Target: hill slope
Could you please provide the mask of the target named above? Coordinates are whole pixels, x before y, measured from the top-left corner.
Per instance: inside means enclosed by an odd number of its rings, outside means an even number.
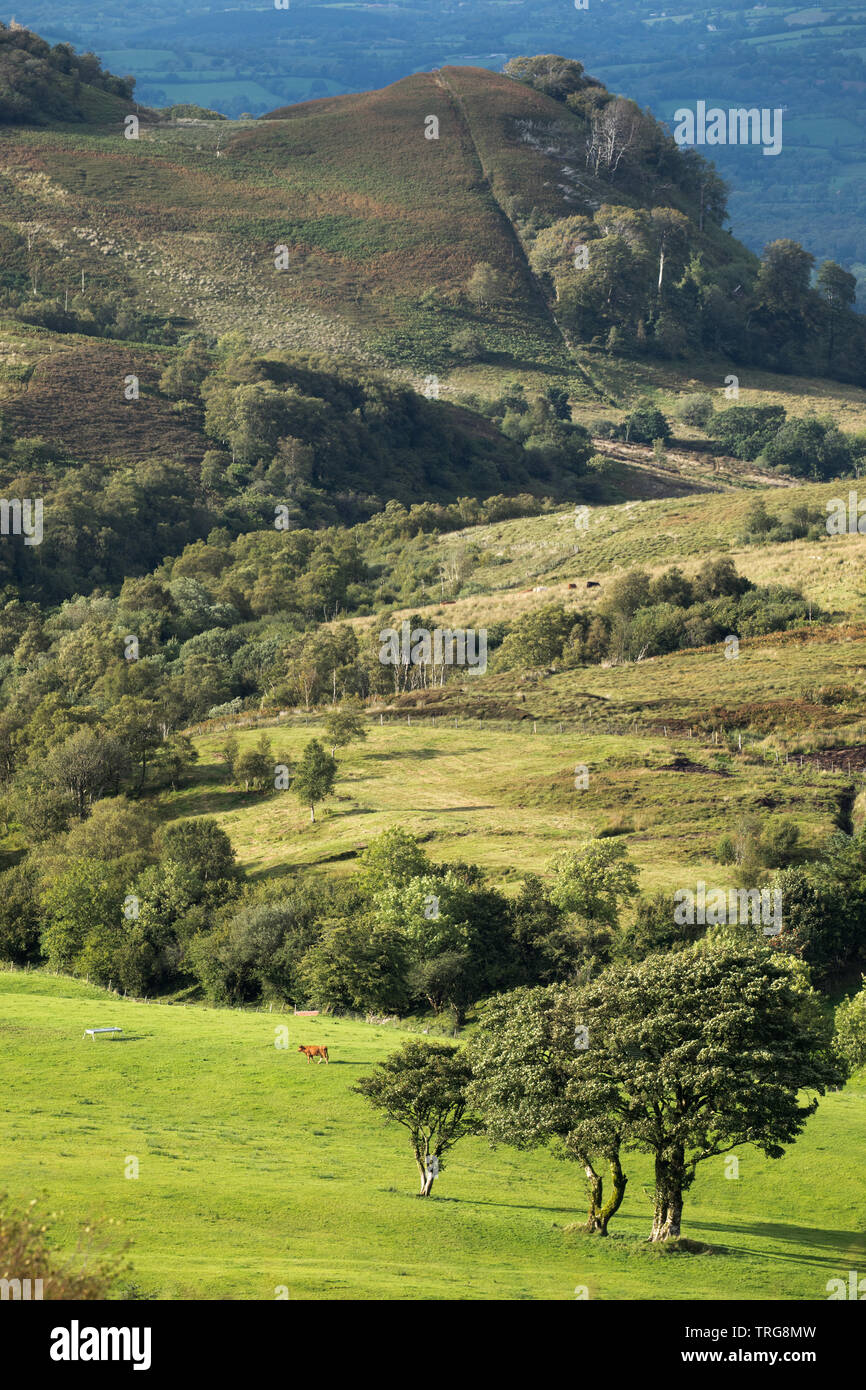
[[[136,1004],[78,982],[32,974],[0,973],[4,1023],[0,1075],[8,1101],[1,1124],[5,1183],[18,1201],[45,1194],[61,1215],[54,1232],[71,1250],[77,1229],[98,1211],[116,1219],[131,1244],[132,1279],[140,1297],[272,1299],[282,1285],[292,1298],[485,1299],[571,1300],[582,1283],[592,1299],[691,1298],[826,1299],[826,1281],[863,1261],[863,1211],[854,1158],[863,1139],[862,1092],[854,1085],[824,1099],[804,1135],[779,1162],[745,1151],[740,1158],[743,1181],[725,1182],[723,1160],[704,1165],[690,1198],[689,1234],[716,1247],[712,1259],[660,1259],[643,1245],[650,1214],[641,1187],[651,1181],[648,1161],[631,1157],[629,1192],[611,1238],[603,1243],[564,1228],[584,1217],[583,1183],[575,1167],[542,1153],[491,1152],[483,1140],[461,1141],[439,1181],[440,1198],[418,1203],[411,1154],[401,1129],[376,1121],[351,1085],[407,1036],[398,1031],[351,1021]],[[333,1060],[328,1067],[307,1066],[295,1051],[299,1043],[327,1039]],[[125,1041],[82,1041],[83,1029],[106,1022],[123,1026]],[[288,1049],[275,1048],[275,1025],[288,1024]],[[825,1182],[827,1150],[835,1155],[837,1178]],[[130,1155],[140,1160],[137,1180],[125,1176]],[[26,1074],[26,1094],[14,1083]]]
[[[379,92],[322,100],[280,110],[263,122],[144,125],[140,140],[125,140],[119,114],[99,130],[77,136],[7,127],[0,138],[0,156],[8,197],[4,218],[8,236],[39,225],[40,246],[27,246],[27,267],[42,294],[67,290],[84,270],[89,285],[122,292],[144,309],[187,318],[216,333],[240,328],[259,346],[291,346],[335,350],[412,369],[449,362],[449,341],[461,327],[472,326],[504,366],[538,362],[552,369],[568,364],[563,337],[514,226],[514,216],[533,205],[544,223],[570,215],[590,216],[606,204],[671,206],[694,222],[695,204],[669,175],[651,177],[642,198],[585,170],[586,118],[533,88],[479,68],[445,68],[441,73],[417,74]],[[709,223],[691,227],[691,250],[742,275],[753,258]],[[495,296],[470,304],[463,291],[475,265],[486,263],[501,277]],[[275,269],[275,247],[288,247],[288,269]],[[439,120],[438,139],[425,138],[429,116]]]
[[[68,44],[50,45],[38,36],[14,22],[8,28],[0,22],[0,122],[47,124],[52,121],[105,123],[114,120],[122,120],[129,110],[134,78],[117,78],[104,70],[93,53],[77,55]]]

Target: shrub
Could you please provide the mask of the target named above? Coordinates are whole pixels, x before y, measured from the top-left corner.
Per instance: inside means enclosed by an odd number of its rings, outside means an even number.
[[[712,398],[709,393],[694,393],[684,398],[677,407],[677,413],[680,420],[688,426],[706,429],[714,414],[714,407]]]
[[[80,1240],[75,1254],[64,1262],[49,1248],[45,1239],[46,1225],[35,1218],[33,1201],[23,1214],[10,1209],[5,1195],[0,1195],[0,1277],[10,1280],[42,1280],[41,1295],[43,1299],[57,1301],[80,1300],[106,1300],[124,1269],[119,1256],[97,1251],[94,1256],[95,1239],[92,1228],[87,1228],[86,1240]]]
[[[649,399],[642,399],[626,416],[621,428],[622,436],[626,441],[647,444],[653,444],[655,440],[659,439],[666,443],[671,439],[672,433],[669,423],[663,413]]]

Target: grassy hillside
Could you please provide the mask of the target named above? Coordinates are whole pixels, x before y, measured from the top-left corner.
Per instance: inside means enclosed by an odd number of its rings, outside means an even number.
[[[376,833],[397,822],[422,838],[435,859],[479,862],[501,883],[515,887],[524,872],[543,872],[560,846],[614,828],[642,869],[641,889],[670,888],[691,880],[727,881],[713,854],[720,837],[745,814],[790,814],[800,826],[804,846],[814,850],[845,816],[864,764],[866,640],[862,570],[866,537],[848,536],[766,545],[738,545],[754,492],[735,491],[590,509],[590,526],[577,530],[571,510],[412,540],[404,548],[446,559],[468,544],[478,558],[458,600],[399,609],[395,621],[419,612],[430,626],[485,627],[559,602],[572,609],[602,603],[611,580],[639,564],[654,573],[675,562],[692,575],[708,555],[727,552],[752,582],[793,584],[840,621],[742,640],[737,660],[726,660],[722,644],[617,666],[504,671],[371,702],[368,741],[341,751],[336,796],[314,824],[291,794],[245,795],[229,785],[217,754],[225,736],[218,730],[195,739],[200,758],[189,786],[162,798],[165,817],[214,815],[226,830],[248,870],[258,877],[316,866],[342,874]],[[276,722],[275,745],[296,758],[310,736],[323,736],[323,716],[299,711]],[[797,488],[797,498],[822,507],[839,483]],[[779,512],[790,499],[786,490],[762,489],[769,508]],[[574,789],[575,765],[590,768],[589,789]],[[259,730],[239,728],[241,748],[253,746]],[[362,634],[382,625],[360,617],[351,623]],[[600,588],[586,592],[589,576],[597,576]]]
[[[568,351],[548,298],[528,265],[525,233],[516,224],[531,206],[546,220],[595,212],[607,202],[632,207],[661,201],[691,218],[690,245],[712,271],[725,266],[742,277],[754,260],[744,248],[709,223],[699,230],[695,201],[662,175],[639,198],[583,167],[587,120],[540,92],[482,68],[450,68],[409,76],[380,91],[333,97],[279,109],[264,121],[143,122],[139,139],[126,139],[120,115],[85,129],[12,126],[0,130],[0,166],[5,180],[7,237],[37,222],[43,230],[23,259],[41,294],[63,294],[84,270],[88,283],[103,292],[121,292],[142,310],[186,319],[213,333],[240,329],[259,347],[308,347],[374,361],[411,375],[452,367],[448,344],[458,330],[470,328],[480,336],[486,355],[499,370],[532,369],[571,376],[590,401],[604,398]],[[461,294],[477,264],[489,264],[502,278],[496,297],[478,307]],[[274,269],[275,247],[289,247],[288,269]],[[438,139],[424,136],[431,115],[438,120]]]
[[[70,980],[9,972],[0,974],[2,1009],[0,1075],[7,1100],[0,1126],[5,1186],[16,1200],[38,1197],[59,1214],[54,1238],[68,1249],[96,1206],[131,1240],[132,1280],[139,1297],[269,1299],[283,1285],[292,1299],[325,1298],[570,1300],[582,1284],[593,1299],[826,1299],[826,1282],[865,1260],[863,1194],[855,1174],[865,1134],[861,1087],[826,1097],[798,1143],[778,1162],[743,1151],[737,1180],[725,1179],[724,1158],[703,1165],[688,1206],[687,1234],[712,1246],[712,1253],[683,1262],[643,1245],[650,1219],[648,1162],[632,1157],[626,1202],[609,1241],[588,1238],[567,1229],[585,1215],[578,1173],[547,1155],[489,1150],[481,1140],[462,1141],[444,1170],[432,1201],[416,1202],[414,1164],[401,1132],[382,1123],[351,1090],[353,1083],[405,1036],[392,1029],[321,1017],[317,1019],[131,1002]],[[328,1041],[331,1066],[308,1065],[295,1050],[300,1042]],[[124,1039],[81,1040],[85,1027],[121,1025]],[[288,1051],[274,1047],[275,1026],[288,1025]],[[130,1156],[139,1160],[138,1179],[123,1176]],[[827,1180],[827,1154],[832,1154],[833,1182]],[[14,1081],[27,1074],[26,1093]]]
[[[489,621],[558,599],[582,605],[597,602],[604,593],[587,594],[585,584],[588,579],[611,576],[639,565],[653,571],[675,563],[691,573],[708,554],[729,553],[740,571],[755,582],[798,583],[816,603],[858,619],[864,612],[862,572],[865,538],[858,534],[764,545],[744,545],[747,512],[760,495],[772,515],[781,515],[795,503],[825,509],[829,499],[846,497],[855,480],[803,485],[789,492],[789,480],[775,478],[772,486],[748,464],[728,476],[677,468],[668,472],[668,486],[679,479],[681,493],[700,485],[714,489],[683,496],[635,496],[632,501],[611,506],[588,506],[588,527],[578,526],[574,509],[489,524],[443,535],[416,537],[410,544],[426,555],[449,554],[461,547],[471,547],[469,571],[452,617],[465,622],[482,610]],[[652,467],[651,451],[632,449],[632,470]],[[665,469],[653,466],[653,480],[662,483]],[[577,591],[568,591],[569,582],[577,582]]]
[[[400,332],[417,333],[421,319],[407,320],[408,307],[429,284],[446,291],[465,281],[477,261],[489,260],[509,275],[509,297],[496,328],[505,336],[507,357],[555,363],[563,348],[558,334],[514,251],[514,236],[480,177],[476,153],[446,95],[430,75],[418,75],[376,94],[304,104],[265,124],[206,122],[193,126],[144,126],[140,141],[124,140],[121,124],[96,134],[6,129],[0,147],[0,159],[10,181],[9,219],[47,218],[55,250],[83,264],[105,288],[123,288],[147,307],[185,314],[215,332],[246,330],[256,345],[316,347],[357,356],[400,356]],[[502,79],[512,104],[532,112],[547,100]],[[441,109],[441,139],[424,139],[424,116]],[[274,247],[281,242],[290,246],[291,266],[282,274],[274,269]],[[44,276],[56,280],[57,266],[47,265]],[[455,310],[452,331],[466,316]]]
[[[608,829],[621,834],[641,872],[641,890],[668,889],[699,879],[725,885],[729,874],[713,858],[718,839],[742,816],[781,807],[800,824],[804,846],[816,848],[833,828],[849,776],[823,774],[811,765],[776,765],[774,758],[735,759],[732,771],[720,771],[714,757],[720,750],[705,738],[604,735],[581,717],[585,708],[603,704],[608,717],[629,717],[622,695],[605,701],[581,679],[578,693],[573,678],[563,677],[539,699],[531,692],[527,709],[545,708],[536,734],[531,716],[516,724],[435,712],[437,703],[388,716],[388,723],[373,721],[366,744],[343,751],[335,797],[311,825],[308,811],[289,794],[245,795],[228,786],[216,753],[223,740],[217,733],[197,740],[200,757],[192,787],[165,796],[162,807],[165,817],[213,815],[229,835],[243,865],[254,875],[281,875],[312,866],[339,874],[355,868],[356,855],[381,831],[397,823],[418,837],[436,861],[461,860],[483,864],[497,882],[516,890],[524,873],[543,873],[556,853]],[[279,726],[276,743],[296,760],[309,737],[325,737],[319,720]],[[640,699],[657,719],[665,717],[664,703],[647,688]],[[589,768],[589,788],[575,790],[575,765]],[[695,764],[682,770],[672,763],[678,750]],[[258,733],[240,731],[241,748],[252,747]],[[666,689],[672,679],[669,669],[658,682]],[[565,716],[561,733],[556,718],[557,708]]]

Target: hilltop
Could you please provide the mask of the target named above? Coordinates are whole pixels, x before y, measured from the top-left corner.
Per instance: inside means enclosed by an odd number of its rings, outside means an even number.
[[[677,373],[707,361],[723,380],[725,364],[864,381],[863,324],[852,311],[854,277],[828,262],[810,289],[812,258],[790,241],[775,241],[761,261],[724,230],[726,189],[716,173],[694,150],[684,152],[652,117],[587,75],[578,61],[549,57],[515,60],[505,75],[467,66],[411,75],[379,91],[326,98],[274,110],[262,120],[182,119],[142,110],[138,138],[126,138],[126,104],[106,88],[131,94],[130,82],[95,72],[110,104],[76,131],[61,112],[49,126],[28,124],[27,111],[0,131],[0,159],[7,195],[1,231],[8,268],[2,278],[7,301],[49,329],[58,318],[39,306],[80,290],[104,299],[120,296],[139,319],[132,337],[239,331],[259,350],[298,348],[377,366],[420,383],[428,376],[502,380],[517,372],[558,379],[574,398],[597,406],[611,403],[603,381],[608,362],[669,365]],[[62,106],[68,81],[49,50],[54,92]]]

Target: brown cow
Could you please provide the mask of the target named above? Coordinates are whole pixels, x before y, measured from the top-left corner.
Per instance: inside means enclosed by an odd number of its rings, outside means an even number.
[[[297,1050],[304,1053],[309,1063],[314,1057],[318,1057],[318,1062],[320,1065],[322,1060],[329,1064],[328,1050],[327,1046],[317,1045],[301,1045]]]

